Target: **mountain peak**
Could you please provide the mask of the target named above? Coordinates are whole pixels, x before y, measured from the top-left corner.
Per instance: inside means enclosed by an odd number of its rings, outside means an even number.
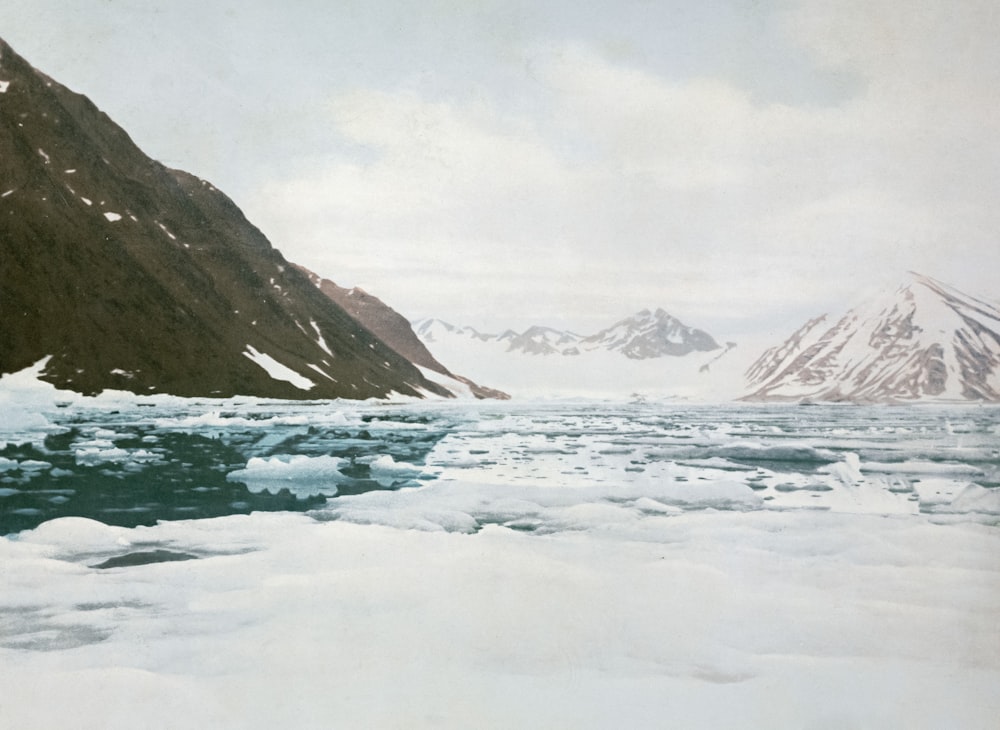
[[[462,336],[486,342],[494,341],[505,344],[508,352],[532,355],[580,355],[589,351],[616,351],[631,359],[639,360],[664,356],[681,356],[697,351],[708,351],[720,349],[718,343],[706,332],[685,325],[661,308],[642,310],[593,335],[583,336],[573,332],[542,325],[531,326],[520,332],[509,329],[498,335],[481,334],[470,327],[460,328],[442,324],[434,325],[435,320],[421,320],[413,324],[418,337],[431,344],[444,335],[458,333]]]
[[[893,292],[877,296],[851,309],[830,327],[822,317],[812,320],[790,337],[782,346],[768,350],[747,372],[748,381],[754,390],[747,400],[801,400],[869,402],[901,402],[931,399],[949,401],[977,400],[1000,401],[1000,309],[933,278],[910,271],[908,280]]]
[[[665,356],[683,356],[695,351],[709,351],[719,349],[718,343],[706,332],[685,325],[660,307],[653,312],[646,308],[631,317],[621,320],[610,327],[582,340],[580,345],[588,350],[597,347],[618,351],[632,359],[644,359]]]

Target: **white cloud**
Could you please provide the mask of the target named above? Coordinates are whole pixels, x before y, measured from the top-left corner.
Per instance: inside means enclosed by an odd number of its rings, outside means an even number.
[[[665,79],[641,68],[611,62],[582,43],[540,46],[528,54],[538,102],[510,112],[484,90],[475,99],[427,99],[410,90],[349,92],[333,97],[328,118],[340,139],[359,150],[355,158],[330,160],[294,178],[269,183],[251,206],[273,240],[292,258],[371,289],[408,314],[474,320],[607,322],[642,306],[664,306],[697,319],[788,311],[806,304],[827,305],[874,281],[889,278],[908,268],[927,271],[984,294],[1000,261],[994,235],[1000,221],[992,202],[1000,173],[999,113],[994,18],[973,2],[967,19],[925,1],[909,13],[886,3],[804,3],[787,16],[788,29],[823,60],[861,73],[864,93],[835,107],[761,104],[747,92],[716,78]]]

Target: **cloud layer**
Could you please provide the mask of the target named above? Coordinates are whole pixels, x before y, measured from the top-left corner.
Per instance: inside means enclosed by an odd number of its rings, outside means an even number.
[[[698,319],[772,321],[854,296],[866,285],[889,285],[906,269],[923,270],[987,294],[991,285],[983,270],[997,270],[997,216],[990,202],[998,183],[996,49],[988,4],[962,6],[967,15],[929,2],[903,12],[893,3],[799,5],[779,17],[790,43],[802,44],[822,64],[860,76],[860,93],[836,105],[760,102],[750,91],[724,79],[694,76],[676,80],[610,57],[584,42],[546,42],[522,49],[528,103],[514,109],[482,88],[477,96],[430,98],[405,87],[335,93],[324,108],[331,129],[357,152],[266,184],[253,204],[285,247],[336,277],[372,287],[411,313],[481,321],[502,318],[598,321],[642,306],[663,305]]]
[[[488,2],[469,7],[434,1],[417,13],[405,3],[313,5],[295,13],[270,7],[122,2],[94,16],[52,0],[40,0],[3,20],[11,41],[40,67],[91,95],[153,155],[211,179],[229,192],[286,255],[343,284],[365,286],[411,317],[434,316],[483,327],[552,323],[592,329],[638,309],[659,306],[728,338],[748,327],[783,334],[804,316],[842,307],[868,287],[892,287],[907,268],[925,272],[987,297],[1000,263],[995,193],[1000,187],[1000,21],[990,2],[890,1],[684,3],[546,4]]]

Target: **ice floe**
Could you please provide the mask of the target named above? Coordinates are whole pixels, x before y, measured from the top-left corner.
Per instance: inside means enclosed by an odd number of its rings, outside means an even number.
[[[243,482],[253,491],[270,491],[276,493],[286,489],[298,496],[320,495],[330,496],[338,494],[337,484],[346,478],[340,470],[348,462],[343,458],[328,456],[282,455],[266,458],[254,457],[249,460],[245,468],[230,472],[226,477],[231,481]]]
[[[0,438],[0,516],[17,530],[0,539],[0,681],[4,688],[3,719],[13,727],[131,728],[188,725],[224,728],[419,727],[836,727],[991,727],[999,713],[1000,643],[995,624],[1000,611],[1000,454],[998,409],[687,406],[601,402],[296,403],[258,399],[192,400],[107,393],[98,398],[70,397],[38,382],[17,395],[0,386],[0,408],[21,407]]]

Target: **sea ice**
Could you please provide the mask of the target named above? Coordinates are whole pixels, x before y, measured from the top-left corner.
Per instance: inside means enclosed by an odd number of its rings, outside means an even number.
[[[266,458],[252,457],[244,468],[230,472],[226,477],[231,481],[239,481],[245,483],[251,491],[264,491],[279,492],[286,489],[298,496],[321,495],[337,495],[337,483],[346,478],[340,470],[347,462],[342,458],[326,456],[283,455]]]
[[[892,409],[734,405],[699,407],[604,402],[368,403],[147,398],[118,394],[71,399],[43,387],[18,402],[36,403],[46,426],[9,431],[1,459],[0,517],[63,497],[78,514],[93,502],[92,518],[60,517],[0,539],[0,676],[3,723],[20,728],[115,728],[192,726],[220,728],[441,727],[818,727],[991,728],[1000,712],[1000,642],[995,617],[1000,614],[1000,490],[989,481],[997,463],[997,409]],[[166,519],[131,528],[102,523],[134,518],[100,510],[102,493],[156,479],[162,499],[233,492],[216,504],[249,499],[246,490],[276,491],[309,512],[257,512],[200,519]],[[76,455],[91,449],[124,458],[74,466]],[[140,471],[124,482],[125,465]]]

